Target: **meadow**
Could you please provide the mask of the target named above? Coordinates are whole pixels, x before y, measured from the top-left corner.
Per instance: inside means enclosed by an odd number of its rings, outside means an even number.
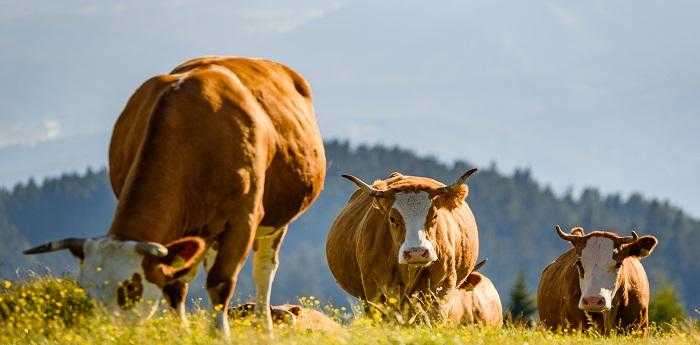
[[[214,344],[223,343],[211,329],[213,313],[203,308],[196,308],[190,315],[190,326],[185,328],[169,311],[160,311],[152,320],[136,325],[123,323],[94,305],[82,290],[73,281],[57,278],[36,278],[26,282],[0,281],[0,344],[145,344]],[[649,336],[643,338],[636,335],[617,335],[606,337],[590,333],[565,334],[547,331],[537,327],[531,328],[509,325],[501,329],[473,326],[445,326],[441,325],[401,326],[361,316],[344,321],[344,325],[340,330],[325,332],[299,331],[285,325],[276,325],[274,344],[473,344],[684,344],[700,344],[700,326],[689,321],[680,322],[673,325],[654,326]],[[253,324],[251,319],[232,320],[232,343],[259,344],[271,343],[262,331]],[[318,300],[306,298],[303,302],[308,306],[330,311],[327,306],[322,308]],[[339,310],[330,314],[340,315]]]

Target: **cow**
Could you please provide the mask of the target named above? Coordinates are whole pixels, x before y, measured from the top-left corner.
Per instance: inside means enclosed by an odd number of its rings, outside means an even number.
[[[285,65],[269,60],[238,57],[208,56],[185,61],[168,74],[153,77],[141,85],[130,98],[115,124],[109,150],[109,174],[114,193],[118,200],[116,210],[107,234],[103,237],[54,241],[25,251],[31,254],[67,249],[80,260],[79,284],[93,297],[112,309],[138,311],[139,318],[147,318],[154,314],[161,294],[185,321],[184,303],[188,288],[187,282],[206,255],[206,287],[213,306],[217,310],[216,325],[226,338],[229,333],[227,307],[246,257],[253,248],[253,274],[256,290],[257,313],[264,328],[270,332],[272,325],[269,305],[271,285],[279,262],[278,253],[289,224],[309,207],[322,190],[326,171],[326,158],[312,103],[311,87],[302,76]]]
[[[639,331],[646,334],[648,326],[648,311],[650,294],[648,280],[640,259],[649,256],[657,245],[657,239],[653,236],[639,236],[633,231],[631,236],[623,237],[611,231],[593,231],[585,234],[583,227],[576,227],[566,234],[558,225],[554,228],[560,238],[571,243],[574,246],[562,254],[543,270],[538,288],[538,306],[540,319],[545,326],[551,329],[580,330],[595,330],[602,334],[610,334],[613,330],[623,332]]]
[[[372,303],[383,303],[395,296],[400,298],[422,292],[430,292],[441,298],[473,271],[478,254],[478,233],[475,218],[465,200],[469,190],[465,182],[477,169],[470,169],[449,186],[426,177],[409,176],[396,172],[384,180],[379,180],[370,185],[352,175],[342,175],[359,187],[353,194],[333,223],[327,235],[326,256],[330,270],[341,287],[351,295]]]
[[[501,327],[503,323],[502,304],[498,293],[495,287],[489,278],[478,272],[472,271],[457,288],[448,292],[445,297],[445,301],[440,305],[443,316],[449,323],[456,324],[477,324],[485,326],[497,327]]]
[[[285,304],[272,306],[270,307],[274,324],[286,325],[297,331],[341,332],[342,328],[341,325],[325,314],[317,310],[293,304]],[[244,318],[250,316],[255,309],[255,303],[245,303],[229,309],[229,316],[236,319]]]

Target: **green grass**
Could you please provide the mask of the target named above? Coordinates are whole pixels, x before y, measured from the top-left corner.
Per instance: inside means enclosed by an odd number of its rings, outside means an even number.
[[[98,308],[94,307],[85,294],[74,282],[65,279],[44,278],[25,283],[0,281],[0,344],[169,344],[214,344],[222,342],[212,330],[212,314],[208,311],[200,310],[190,315],[190,328],[184,328],[170,312],[161,312],[153,319],[139,325],[126,324],[114,319]],[[285,326],[275,326],[275,344],[372,344],[599,344],[700,344],[700,328],[688,322],[678,324],[664,330],[656,327],[647,338],[628,336],[601,337],[593,334],[562,334],[536,329],[528,329],[517,327],[505,327],[501,329],[476,327],[420,326],[403,327],[360,318],[343,327],[341,331],[329,333],[297,331]],[[250,319],[232,321],[232,342],[238,344],[265,344],[270,343],[261,330],[252,325]]]

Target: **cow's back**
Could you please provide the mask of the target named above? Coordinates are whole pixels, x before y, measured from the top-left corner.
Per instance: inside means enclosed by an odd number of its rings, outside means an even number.
[[[109,150],[109,170],[110,180],[115,196],[119,199],[127,176],[146,134],[150,117],[164,92],[178,79],[178,75],[163,75],[151,78],[142,84],[129,99],[124,109],[118,118],[113,130]]]
[[[448,321],[457,324],[466,324],[475,323],[490,326],[500,327],[503,323],[502,306],[499,295],[494,285],[487,277],[482,274],[476,272],[471,274],[477,274],[481,276],[481,281],[471,290],[457,289],[447,295],[447,301],[442,307]]]
[[[188,61],[175,68],[174,73],[179,73],[212,65],[222,66],[233,72],[243,85],[247,87],[268,116],[276,131],[275,142],[276,152],[267,170],[264,195],[265,215],[261,225],[275,227],[286,224],[311,204],[320,193],[325,179],[326,162],[323,144],[312,103],[311,89],[307,81],[295,71],[286,66],[270,60],[229,57],[203,57]],[[288,205],[291,207],[275,207],[275,205]]]
[[[320,193],[325,175],[325,155],[312,104],[310,87],[302,77],[286,66],[268,60],[224,57],[206,57],[185,62],[167,75],[154,77],[143,84],[130,99],[115,126],[110,147],[110,177],[115,195],[119,198],[130,170],[137,160],[142,145],[154,145],[148,138],[149,122],[153,122],[154,109],[158,107],[183,107],[183,102],[164,102],[164,94],[186,93],[186,88],[179,89],[182,83],[197,83],[208,92],[187,95],[214,111],[231,108],[230,117],[225,126],[210,125],[216,133],[189,133],[198,144],[213,152],[222,149],[220,142],[209,138],[225,138],[227,143],[255,132],[256,139],[254,150],[268,161],[266,165],[252,169],[265,169],[265,190],[263,198],[265,213],[261,225],[276,227],[287,224],[307,208]],[[192,170],[191,176],[204,175],[196,171],[223,169],[234,165],[200,158],[197,164],[185,168]],[[188,118],[186,109],[179,109],[186,121],[216,121],[215,117],[205,118],[193,112]],[[217,191],[206,188],[206,193],[226,193],[226,189]],[[233,132],[225,133],[232,123],[237,127]],[[235,154],[218,159],[237,160]],[[206,183],[202,186],[191,186],[192,190],[207,187]],[[252,150],[249,146],[241,146],[243,150]]]

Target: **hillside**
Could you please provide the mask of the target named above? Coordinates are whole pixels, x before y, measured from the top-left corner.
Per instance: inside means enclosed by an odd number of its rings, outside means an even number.
[[[664,201],[649,199],[637,194],[626,197],[614,194],[605,194],[594,188],[587,189],[579,196],[557,195],[549,188],[534,180],[527,169],[517,170],[511,175],[504,175],[493,165],[482,169],[470,181],[471,192],[468,200],[474,211],[479,225],[482,257],[490,259],[484,272],[491,277],[504,299],[519,270],[523,271],[532,290],[542,268],[567,247],[552,231],[552,225],[557,223],[566,226],[580,225],[586,228],[612,227],[624,232],[634,229],[641,233],[655,234],[660,240],[657,251],[644,262],[652,282],[667,279],[676,284],[687,306],[700,307],[700,265],[695,257],[700,241],[700,221],[689,217],[680,209]],[[383,177],[396,170],[409,174],[430,176],[443,181],[452,180],[471,165],[462,161],[449,166],[429,157],[420,157],[409,151],[379,146],[352,148],[348,143],[333,141],[326,144],[329,168],[325,191],[311,209],[293,225],[283,247],[281,266],[274,287],[273,302],[289,301],[300,295],[311,295],[342,305],[348,298],[336,285],[327,269],[324,257],[325,234],[332,220],[353,190],[353,185],[338,177],[342,173],[351,173],[367,180]],[[103,169],[46,180],[40,185],[33,181],[0,193],[0,277],[16,278],[17,274],[25,277],[27,267],[42,274],[47,266],[55,275],[70,271],[74,260],[66,253],[27,258],[19,254],[27,245],[68,236],[94,236],[104,234],[116,204]],[[243,300],[252,293],[249,273],[243,272],[237,294]],[[201,294],[203,290],[194,288],[194,294]]]

